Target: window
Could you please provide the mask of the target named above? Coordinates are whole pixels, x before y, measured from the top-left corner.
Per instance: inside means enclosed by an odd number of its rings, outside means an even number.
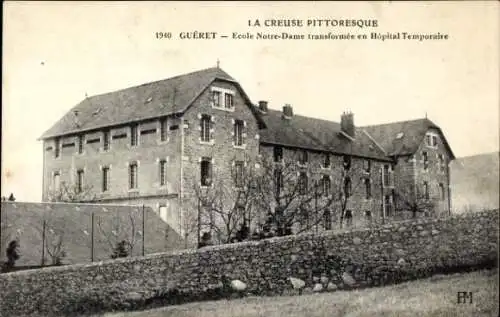
[[[84,171],[82,170],[78,170],[77,172],[76,189],[78,193],[81,193],[83,190],[83,183]]]
[[[429,191],[428,182],[424,182],[423,185],[424,197],[425,199],[429,199],[430,198]]]
[[[392,170],[390,165],[386,164],[383,169],[383,183],[384,187],[392,187],[393,182],[392,181]]]
[[[58,158],[60,155],[60,140],[59,138],[55,138],[54,142],[55,158]]]
[[[167,221],[167,206],[165,205],[160,205],[159,208],[159,214],[162,220]]]
[[[346,177],[344,180],[344,193],[346,197],[350,197],[352,193],[352,185],[350,177]]]
[[[167,169],[167,161],[165,160],[160,160],[159,165],[159,172],[160,186],[164,186],[166,185]]]
[[[241,120],[236,120],[234,124],[234,145],[237,146],[242,146],[243,144],[243,136],[244,122]]]
[[[203,157],[201,163],[201,169],[200,167],[201,173],[201,185],[204,186],[210,186],[212,181],[212,166],[211,159],[206,157]]]
[[[137,163],[131,163],[129,166],[129,189],[137,189],[138,187],[138,167]]]
[[[392,209],[393,211],[392,204],[392,199],[391,195],[385,195],[385,199],[384,197],[385,203],[384,205],[385,209],[385,216],[387,217],[391,217],[392,215]]]
[[[325,155],[324,153],[323,160],[323,168],[329,168],[330,166],[330,157],[328,153],[326,153]]]
[[[212,95],[213,105],[215,107],[221,107],[221,97],[222,93],[219,91],[212,91]]]
[[[352,210],[348,209],[345,212],[345,217],[346,225],[350,227],[351,226],[352,226],[353,215],[352,214]]]
[[[307,193],[308,183],[308,178],[306,172],[300,172],[299,177],[299,193],[303,195]]]
[[[445,170],[445,165],[446,167],[444,155],[443,154],[439,154],[438,156],[439,160],[439,170],[442,172],[446,171]]]
[[[425,139],[426,145],[429,147],[436,148],[437,146],[438,141],[438,137],[436,134],[432,133],[427,133]]]
[[[330,177],[327,175],[323,175],[321,181],[321,187],[322,193],[325,197],[326,196],[330,193],[331,185]]]
[[[79,135],[78,138],[78,153],[81,154],[83,153],[84,145],[84,137],[83,135]]]
[[[280,193],[283,188],[283,174],[280,168],[276,168],[274,171],[274,175],[275,191],[276,196],[278,196],[279,198]]]
[[[109,189],[109,167],[103,167],[102,170],[102,192],[107,192]]]
[[[210,137],[211,121],[211,117],[208,115],[202,115],[200,123],[201,129],[201,141],[204,142],[210,142]]]
[[[432,143],[431,139],[431,135],[427,134],[425,140],[426,138],[426,144],[427,146],[431,146],[431,141]]]
[[[53,189],[56,193],[57,192],[60,190],[60,172],[55,172],[53,176]]]
[[[304,165],[306,165],[308,161],[308,152],[306,150],[302,150],[300,155],[299,164]]]
[[[275,146],[273,150],[274,163],[275,162],[281,162],[283,159],[283,148],[278,146]]]
[[[103,149],[104,151],[108,151],[109,150],[110,140],[110,135],[109,131],[104,131],[103,134]]]
[[[428,158],[428,153],[425,151],[422,152],[422,153],[424,168],[424,170],[427,170],[428,168],[429,163]]]
[[[327,230],[331,230],[332,228],[331,210],[327,209],[324,212],[323,219],[324,225],[324,229]]]
[[[371,161],[367,159],[365,159],[363,163],[364,164],[364,168],[363,166],[365,172],[370,173],[371,167]]]
[[[234,178],[235,186],[238,187],[238,188],[243,186],[243,172],[244,162],[240,161],[236,161],[235,164],[235,171]]]
[[[134,125],[132,125],[130,129],[131,133],[131,146],[137,146],[138,142],[138,125],[136,124]]]
[[[168,119],[164,118],[160,120],[160,141],[164,142],[165,141],[167,140],[167,132],[168,128],[167,124],[167,120]]]
[[[233,108],[233,95],[231,94],[226,93],[225,96],[225,108],[229,108],[227,109]]]
[[[443,183],[439,183],[440,197],[441,200],[445,200],[445,190],[444,185]]]
[[[370,210],[366,210],[365,213],[365,218],[368,223],[370,223],[372,220],[371,212]]]
[[[371,190],[371,180],[367,178],[364,180],[365,188],[365,195],[366,199],[371,199],[372,195]]]
[[[344,155],[343,158],[343,165],[345,170],[349,170],[351,166],[351,157],[347,155]]]

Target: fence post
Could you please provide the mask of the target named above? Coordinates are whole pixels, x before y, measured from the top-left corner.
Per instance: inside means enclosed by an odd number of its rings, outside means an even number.
[[[41,266],[44,266],[45,262],[45,237],[46,225],[46,221],[44,218],[42,228],[42,253]]]
[[[94,262],[94,212],[92,212],[91,215],[91,262]]]
[[[144,257],[145,253],[145,207],[143,203],[142,208],[142,254]]]
[[[2,257],[2,249],[3,245],[2,234],[2,210],[0,207],[0,261]]]

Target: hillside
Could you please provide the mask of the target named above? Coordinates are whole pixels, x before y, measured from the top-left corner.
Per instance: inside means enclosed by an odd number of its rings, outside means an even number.
[[[450,164],[451,178],[452,202],[452,209],[456,212],[463,212],[486,208],[499,208],[499,152],[483,154],[458,158]]]

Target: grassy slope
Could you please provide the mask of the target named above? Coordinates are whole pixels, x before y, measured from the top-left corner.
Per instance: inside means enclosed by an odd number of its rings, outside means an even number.
[[[435,276],[427,279],[379,288],[295,296],[267,297],[249,297],[240,299],[193,303],[140,312],[120,313],[109,313],[100,316],[111,317],[190,317],[199,316],[206,317],[231,316],[247,317],[260,316],[273,317],[278,316],[295,317],[302,316],[315,317],[356,316],[360,317],[385,316],[498,316],[498,297],[499,293],[498,270],[490,271],[483,271],[464,274],[457,274],[446,276]],[[457,304],[457,291],[473,292],[473,304]]]

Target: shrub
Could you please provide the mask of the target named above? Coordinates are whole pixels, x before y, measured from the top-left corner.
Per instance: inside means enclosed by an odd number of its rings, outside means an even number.
[[[129,249],[130,251],[129,243],[125,240],[120,240],[122,241],[118,242],[113,251],[113,253],[111,256],[112,259],[120,258],[129,256]]]
[[[16,240],[12,240],[9,244],[6,250],[7,262],[5,263],[5,267],[10,268],[14,267],[16,261],[20,258],[19,249],[19,242]]]

